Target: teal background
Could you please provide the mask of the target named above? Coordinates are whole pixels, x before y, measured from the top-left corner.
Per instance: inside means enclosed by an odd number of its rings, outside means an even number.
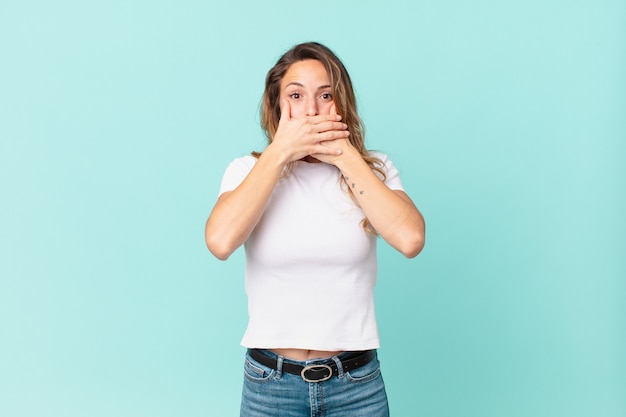
[[[626,192],[626,4],[622,1],[385,1],[305,2],[115,1],[27,1],[0,2],[0,416],[130,416],[231,416],[238,415],[243,349],[238,345],[247,321],[241,249],[225,263],[212,258],[203,242],[203,226],[217,195],[221,175],[229,160],[265,146],[257,115],[265,74],[284,50],[298,42],[316,40],[327,44],[343,59],[355,82],[369,147],[387,152],[399,167],[405,187],[427,219],[427,245],[418,258],[408,261],[380,241],[380,276],[376,294],[382,343],[380,353],[393,415],[441,417],[487,416],[626,416]]]

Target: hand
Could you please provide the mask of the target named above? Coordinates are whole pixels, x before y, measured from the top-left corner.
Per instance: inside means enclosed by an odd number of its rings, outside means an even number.
[[[326,146],[331,149],[339,150],[339,153],[329,154],[316,154],[310,155],[313,157],[323,162],[328,164],[335,165],[343,158],[348,156],[356,152],[356,155],[361,156],[352,145],[346,137],[337,139],[323,141],[322,144]],[[332,115],[337,115],[336,108],[334,104],[331,106],[330,113]]]
[[[285,163],[301,159],[310,155],[331,155],[336,156],[341,154],[342,150],[335,146],[328,146],[326,141],[342,140],[348,137],[347,124],[340,122],[341,116],[337,115],[334,109],[331,114],[325,115],[310,116],[296,119],[291,117],[291,109],[288,100],[281,100],[281,116],[277,131],[269,148],[278,155]]]

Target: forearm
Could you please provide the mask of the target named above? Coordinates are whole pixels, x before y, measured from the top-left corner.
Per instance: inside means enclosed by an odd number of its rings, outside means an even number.
[[[232,192],[224,193],[218,200],[206,223],[205,232],[205,238],[208,248],[217,258],[225,260],[240,246],[245,242],[261,217],[274,187],[279,179],[285,164],[278,159],[268,148],[259,158],[244,181]]]
[[[341,171],[358,203],[371,224],[383,239],[396,249],[409,258],[416,256],[424,246],[425,226],[423,217],[405,192],[390,190],[376,175],[359,154],[351,157],[344,158],[336,164]]]

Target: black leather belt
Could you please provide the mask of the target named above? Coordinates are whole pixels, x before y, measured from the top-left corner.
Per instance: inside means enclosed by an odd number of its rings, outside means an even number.
[[[288,373],[301,376],[305,382],[321,382],[329,379],[333,376],[339,373],[337,365],[331,358],[326,364],[316,364],[305,366],[284,362],[282,365],[282,371]],[[371,362],[376,356],[376,350],[367,350],[369,351],[347,352],[341,355],[340,361],[344,373],[357,369]],[[256,349],[249,349],[248,352],[253,359],[258,362],[273,369],[277,369],[278,361],[274,358]]]

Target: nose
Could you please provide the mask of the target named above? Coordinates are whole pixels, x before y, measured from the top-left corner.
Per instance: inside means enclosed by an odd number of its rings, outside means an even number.
[[[319,114],[317,101],[313,98],[309,98],[306,103],[306,107],[305,112],[306,110],[306,116],[314,116]]]

